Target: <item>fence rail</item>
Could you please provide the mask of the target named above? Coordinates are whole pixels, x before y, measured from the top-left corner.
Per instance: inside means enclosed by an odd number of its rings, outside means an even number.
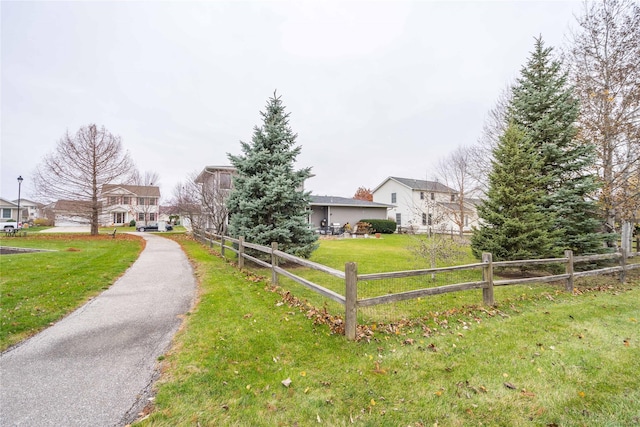
[[[495,305],[493,287],[538,283],[563,282],[567,291],[573,291],[575,278],[618,273],[620,282],[625,280],[627,271],[640,268],[640,263],[627,264],[627,258],[640,256],[640,252],[625,253],[624,249],[616,253],[581,256],[573,256],[572,251],[565,251],[564,257],[555,258],[493,262],[491,253],[483,254],[482,262],[466,265],[416,270],[363,274],[357,274],[357,264],[352,262],[345,263],[345,272],[279,251],[277,243],[272,243],[271,247],[245,242],[243,237],[236,239],[206,232],[200,233],[194,231],[194,236],[204,244],[219,246],[223,256],[228,249],[238,255],[238,267],[243,269],[245,259],[272,270],[272,284],[278,284],[278,275],[284,276],[321,295],[344,306],[345,314],[345,335],[347,339],[354,340],[356,336],[358,308],[398,302],[447,293],[478,289],[483,289],[483,304],[488,305]],[[482,269],[482,280],[462,283],[450,284],[358,299],[358,282],[392,279],[402,279],[443,273]],[[494,268],[526,267],[535,265],[564,265],[564,272],[560,274],[512,279],[494,280]],[[281,259],[344,280],[344,295],[299,276],[278,264]],[[575,272],[574,267],[578,264],[617,259],[620,265]],[[271,256],[269,262],[247,253],[246,248]]]

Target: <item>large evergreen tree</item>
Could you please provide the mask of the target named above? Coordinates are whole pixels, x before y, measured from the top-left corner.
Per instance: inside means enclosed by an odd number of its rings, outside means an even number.
[[[541,159],[527,134],[512,122],[507,128],[493,152],[492,169],[488,178],[488,188],[486,197],[478,207],[478,214],[482,221],[480,227],[475,229],[471,241],[472,253],[480,259],[482,252],[491,252],[495,260],[535,259],[556,255],[553,243],[556,234],[552,229],[553,217],[544,212],[538,201],[543,197],[546,178],[538,173],[542,165]]]
[[[233,189],[228,199],[227,204],[230,216],[229,233],[236,237],[243,236],[249,242],[266,245],[277,242],[281,250],[296,256],[307,257],[317,248],[317,236],[308,226],[307,219],[309,214],[310,194],[304,191],[303,186],[306,179],[311,175],[310,168],[295,170],[294,163],[301,150],[300,146],[295,145],[297,135],[293,133],[289,125],[289,116],[279,96],[275,95],[267,101],[266,111],[260,113],[263,119],[263,125],[255,127],[251,143],[240,142],[243,155],[227,155],[238,173],[234,178]]]
[[[545,47],[541,38],[537,38],[531,56],[512,90],[512,96],[507,115],[509,120],[518,125],[526,132],[536,152],[541,158],[539,174],[544,177],[545,189],[540,205],[555,218],[552,228],[560,231],[555,245],[562,249],[571,249],[578,253],[597,253],[603,246],[604,235],[597,232],[600,225],[594,197],[598,188],[597,183],[591,173],[595,160],[595,146],[578,141],[576,124],[579,114],[579,103],[567,81],[568,77],[559,61],[552,59],[552,48]]]

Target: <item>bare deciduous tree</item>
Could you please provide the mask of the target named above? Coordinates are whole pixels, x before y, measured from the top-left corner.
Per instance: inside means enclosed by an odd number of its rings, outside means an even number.
[[[158,172],[154,171],[146,171],[143,173],[141,173],[137,170],[135,170],[132,175],[131,181],[133,185],[146,186],[160,186],[160,177]]]
[[[473,166],[475,162],[474,152],[470,147],[460,146],[439,162],[436,169],[439,180],[449,187],[455,190],[456,193],[449,204],[446,213],[450,220],[459,227],[459,236],[462,237],[464,231],[465,219],[473,210],[469,205],[474,194],[478,192],[478,183],[473,172]]]
[[[178,183],[174,189],[172,205],[178,210],[183,217],[188,219],[192,227],[197,230],[203,230],[210,229],[217,234],[225,234],[227,229],[228,215],[228,210],[226,206],[226,200],[228,196],[229,190],[207,181],[203,182],[198,179],[198,173],[192,173],[184,183]]]
[[[133,164],[127,152],[123,151],[121,138],[112,134],[103,127],[98,128],[94,123],[80,128],[73,136],[68,132],[59,140],[55,149],[44,157],[34,173],[34,187],[35,193],[43,201],[65,200],[73,202],[78,209],[77,216],[91,220],[91,235],[97,235],[99,218],[102,208],[98,198],[102,185],[128,178],[133,170]]]
[[[495,105],[489,112],[485,120],[482,133],[477,142],[477,144],[468,148],[469,154],[474,160],[469,166],[469,174],[477,184],[482,192],[486,191],[487,178],[491,168],[491,163],[493,156],[493,151],[498,144],[499,140],[504,133],[508,123],[508,108],[512,98],[512,89],[509,85],[500,93]]]
[[[581,100],[581,115],[579,120],[580,138],[597,146],[597,173],[602,183],[602,190],[599,198],[603,209],[606,223],[610,231],[615,231],[616,219],[627,220],[636,212],[627,210],[629,206],[637,206],[638,193],[633,191],[631,183],[640,168],[640,3],[629,0],[605,0],[597,2],[585,2],[583,15],[577,18],[579,28],[572,35],[572,43],[567,53],[576,94]]]
[[[439,261],[449,261],[460,259],[465,254],[461,240],[448,233],[447,226],[447,217],[446,213],[436,201],[426,200],[421,204],[423,205],[414,207],[418,213],[426,213],[427,219],[428,233],[424,234],[412,233],[412,239],[413,243],[409,248],[419,260],[428,260],[430,268],[436,268]],[[416,227],[409,227],[410,232],[418,228]],[[430,276],[435,280],[435,273]]]

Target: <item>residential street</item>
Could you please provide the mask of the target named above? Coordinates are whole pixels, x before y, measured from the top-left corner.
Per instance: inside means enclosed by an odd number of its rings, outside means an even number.
[[[152,382],[158,377],[157,360],[169,348],[172,338],[180,325],[182,316],[191,308],[195,297],[196,283],[191,266],[178,244],[168,239],[140,232],[147,241],[146,247],[132,267],[110,288],[53,326],[1,355],[0,360],[0,426],[122,426],[132,421],[147,403]]]

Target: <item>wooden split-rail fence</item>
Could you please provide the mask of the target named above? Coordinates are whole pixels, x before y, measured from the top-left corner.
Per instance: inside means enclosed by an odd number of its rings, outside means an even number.
[[[196,239],[210,246],[218,246],[223,256],[227,250],[237,253],[237,266],[244,269],[245,259],[271,270],[271,280],[274,285],[278,285],[278,274],[287,277],[315,292],[344,306],[345,335],[348,340],[354,340],[356,336],[358,308],[403,301],[441,294],[482,288],[483,303],[490,306],[494,305],[494,287],[501,286],[556,282],[563,282],[566,292],[573,292],[574,280],[582,277],[609,274],[618,274],[620,282],[624,282],[627,271],[640,268],[640,262],[628,263],[629,258],[640,256],[640,252],[627,253],[622,248],[620,252],[583,256],[574,256],[571,250],[565,251],[563,258],[556,258],[493,262],[491,253],[484,253],[480,263],[438,268],[366,274],[358,274],[356,262],[347,262],[343,271],[288,254],[279,250],[275,241],[270,247],[246,242],[242,236],[238,239],[206,232],[193,232]],[[482,269],[482,280],[477,281],[445,285],[358,299],[358,282],[391,279],[397,279],[474,269]],[[303,278],[280,266],[278,260],[284,260],[305,267],[313,269],[344,280],[345,286],[344,295]],[[494,269],[502,267],[526,267],[535,265],[564,265],[564,272],[560,274],[512,279],[494,280]],[[617,260],[617,266],[593,269],[586,271],[574,271],[575,264],[602,261]],[[270,255],[270,263],[245,252],[246,247]]]

